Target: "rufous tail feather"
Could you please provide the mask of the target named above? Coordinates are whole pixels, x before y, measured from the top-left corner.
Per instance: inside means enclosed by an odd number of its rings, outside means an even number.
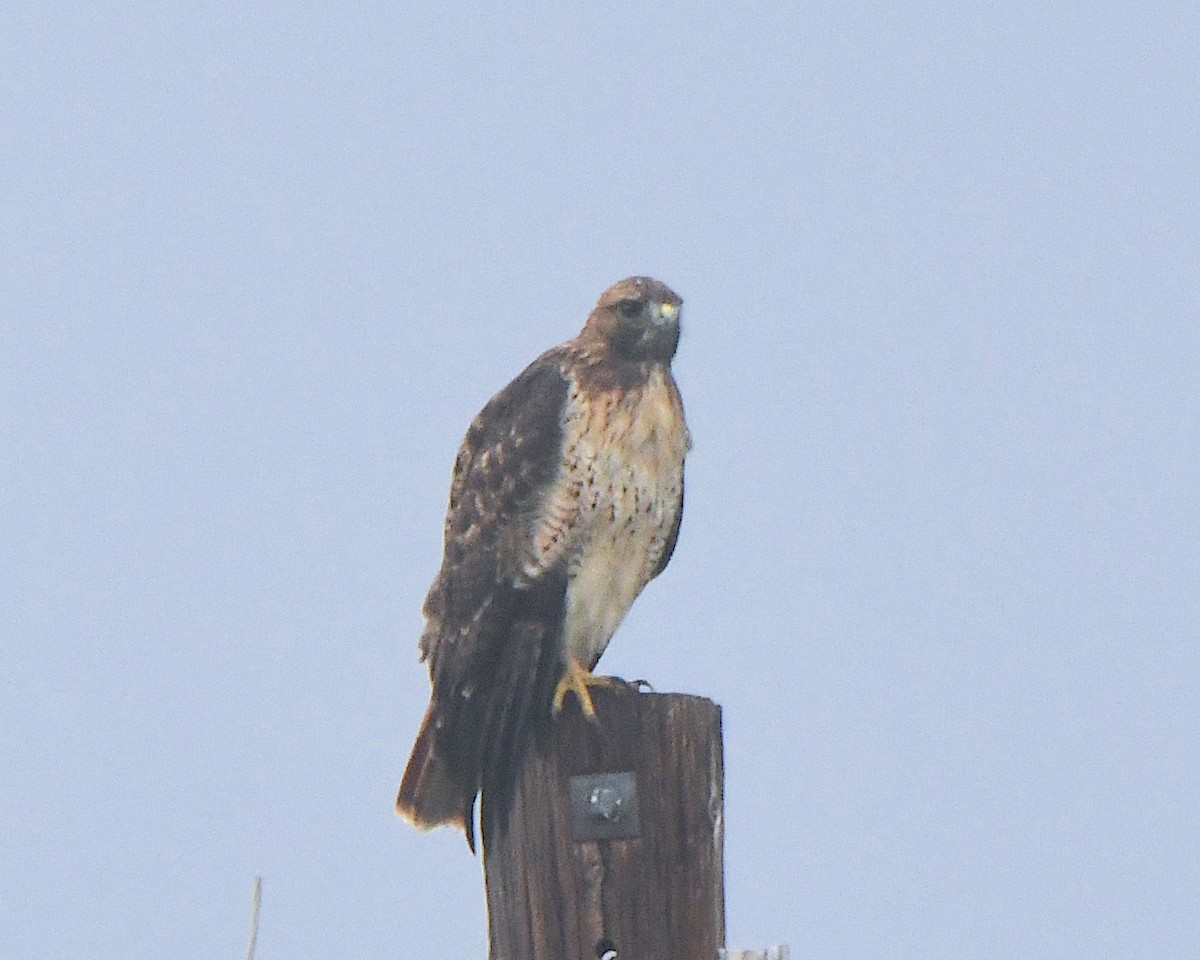
[[[467,831],[466,817],[472,805],[474,790],[468,795],[463,785],[457,781],[445,759],[439,755],[436,742],[434,713],[435,705],[431,703],[425,716],[399,789],[396,804],[396,812],[418,828],[427,829],[442,825],[456,826]]]

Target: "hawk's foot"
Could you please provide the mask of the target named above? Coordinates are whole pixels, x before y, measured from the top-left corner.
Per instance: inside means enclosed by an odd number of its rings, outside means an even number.
[[[588,687],[624,688],[629,685],[620,678],[596,675],[573,660],[568,665],[566,671],[556,687],[553,702],[553,713],[556,715],[561,712],[567,693],[572,691],[578,700],[582,711],[590,720],[596,721],[596,712]]]

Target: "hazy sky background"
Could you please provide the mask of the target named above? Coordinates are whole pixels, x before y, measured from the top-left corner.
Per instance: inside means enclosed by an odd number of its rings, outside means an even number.
[[[436,567],[452,458],[471,415],[538,352],[573,335],[605,286],[630,273],[657,275],[686,298],[678,373],[695,439],[682,539],[670,569],[638,602],[603,662],[605,669],[718,700],[726,711],[728,944],[786,943],[808,958],[1195,958],[1200,897],[1200,13],[1194,3],[451,4],[14,2],[0,16],[0,678],[0,957],[207,958],[244,956],[253,876],[266,878],[258,958],[483,957],[487,935],[480,868],[456,832],[419,835],[392,815],[393,796],[428,693],[416,654],[420,604]]]

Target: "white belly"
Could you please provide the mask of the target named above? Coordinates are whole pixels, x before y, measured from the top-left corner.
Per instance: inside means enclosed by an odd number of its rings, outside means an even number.
[[[632,539],[617,541],[609,537],[600,537],[577,560],[574,575],[569,583],[566,599],[566,650],[569,657],[590,670],[604,651],[647,580],[645,545]]]

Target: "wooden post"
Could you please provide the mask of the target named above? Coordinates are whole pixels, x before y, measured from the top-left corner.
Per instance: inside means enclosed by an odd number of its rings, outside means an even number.
[[[531,751],[519,779],[508,831],[489,841],[485,862],[491,960],[712,960],[724,942],[723,843],[723,769],[720,708],[708,699],[674,694],[641,694],[632,691],[593,689],[598,724],[587,721],[571,700],[556,722],[547,751]]]

